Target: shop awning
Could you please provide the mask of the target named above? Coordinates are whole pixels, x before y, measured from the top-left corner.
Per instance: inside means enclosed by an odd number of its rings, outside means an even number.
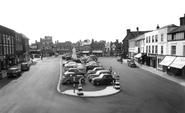
[[[165,56],[165,57],[159,64],[164,66],[168,66],[173,62],[176,57],[174,56]]]
[[[172,63],[170,66],[170,67],[179,68],[177,69],[182,69],[185,65],[185,57],[177,57]]]
[[[89,51],[82,51],[82,53],[89,53]]]
[[[139,53],[133,57],[137,58],[140,58],[142,55],[143,54]]]
[[[102,50],[93,50],[92,53],[102,53]]]

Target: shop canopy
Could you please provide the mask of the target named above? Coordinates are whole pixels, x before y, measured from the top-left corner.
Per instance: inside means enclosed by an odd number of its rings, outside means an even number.
[[[177,69],[182,69],[185,65],[185,57],[177,57],[172,63],[170,66],[170,67],[179,68]]]
[[[174,56],[165,56],[165,57],[159,64],[164,66],[168,66],[173,62],[176,57]]]
[[[92,53],[102,53],[102,50],[93,50]]]
[[[82,51],[82,53],[89,53],[89,51]]]
[[[140,58],[142,55],[143,54],[139,53],[133,57],[137,58]]]

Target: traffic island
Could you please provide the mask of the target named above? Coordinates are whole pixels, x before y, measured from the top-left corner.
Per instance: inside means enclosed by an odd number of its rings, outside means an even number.
[[[83,91],[83,95],[78,95],[78,90],[74,89],[76,90],[70,89],[72,90],[67,90],[60,93],[72,96],[85,97],[96,97],[107,96],[115,94],[121,91],[121,89],[116,89],[112,86],[107,86],[105,89],[97,91]]]

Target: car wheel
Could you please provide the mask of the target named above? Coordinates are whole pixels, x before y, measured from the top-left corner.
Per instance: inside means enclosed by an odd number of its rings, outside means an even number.
[[[94,81],[92,81],[93,85],[97,85],[98,84]]]
[[[68,80],[67,79],[66,84],[71,84],[71,82],[72,81]]]

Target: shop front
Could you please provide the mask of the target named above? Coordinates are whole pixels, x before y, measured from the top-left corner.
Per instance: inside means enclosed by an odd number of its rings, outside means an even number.
[[[102,56],[103,56],[103,51],[101,50],[93,50],[92,53],[93,54],[99,57]]]
[[[170,69],[173,74],[174,75],[178,76],[182,76],[185,77],[185,67],[184,69],[185,63],[185,57],[176,57],[176,58],[170,65]]]
[[[163,66],[162,67],[163,72],[169,72],[170,71],[169,68],[170,68],[169,65],[175,60],[176,56],[165,56],[161,62],[158,64]]]
[[[161,63],[160,62],[166,57],[163,55],[157,55],[157,69],[162,70],[163,70],[163,66],[159,64]]]
[[[157,64],[157,56],[154,54],[148,54],[147,59],[147,65],[152,67],[155,68],[156,68]]]

